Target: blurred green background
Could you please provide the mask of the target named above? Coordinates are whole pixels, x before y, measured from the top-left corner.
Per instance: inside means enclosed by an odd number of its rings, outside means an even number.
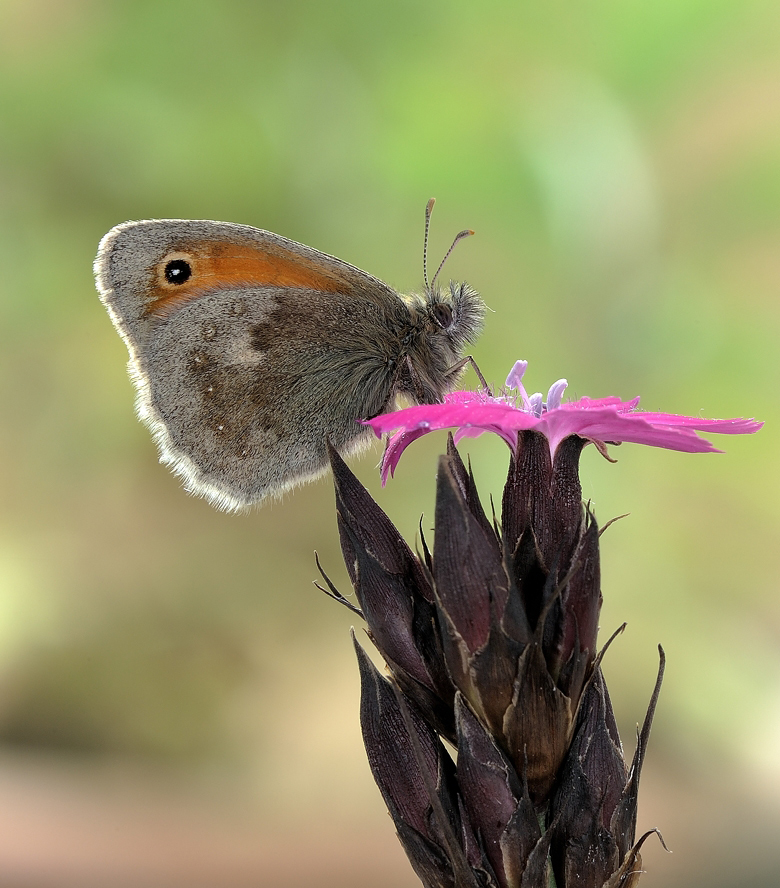
[[[337,584],[346,588],[327,478],[245,516],[227,516],[184,494],[135,417],[124,348],[94,292],[91,265],[100,236],[123,220],[162,217],[224,219],[270,229],[348,260],[405,291],[420,286],[423,208],[433,194],[432,262],[464,226],[478,231],[451,257],[447,274],[476,286],[492,311],[473,353],[488,379],[500,384],[516,358],[528,358],[530,391],[566,376],[573,396],[642,395],[644,408],[717,417],[757,416],[768,424],[757,437],[717,440],[726,455],[685,455],[625,445],[610,466],[590,447],[583,459],[583,488],[601,521],[631,512],[603,536],[603,638],[626,619],[629,628],[610,650],[605,669],[628,750],[653,684],[660,641],[670,661],[643,783],[639,828],[660,827],[675,856],[646,845],[644,885],[774,886],[780,857],[780,659],[778,407],[780,298],[780,6],[766,0],[356,2],[1,0],[0,5],[0,476],[4,506],[0,528],[0,873],[0,887],[415,885],[364,761],[357,724],[357,676],[348,635],[351,616],[314,589],[314,549]],[[422,512],[431,526],[435,468],[444,435],[411,448],[387,489],[378,483],[379,447],[352,466],[411,542]],[[482,495],[499,497],[508,459],[504,444],[482,438],[468,446]]]

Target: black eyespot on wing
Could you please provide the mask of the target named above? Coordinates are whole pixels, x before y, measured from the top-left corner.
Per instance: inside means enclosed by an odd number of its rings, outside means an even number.
[[[453,313],[451,307],[444,303],[436,303],[432,308],[432,313],[435,320],[443,330],[451,326],[453,318]]]
[[[179,285],[184,283],[189,280],[192,274],[192,269],[189,263],[183,259],[173,259],[166,264],[164,274],[166,281],[171,284]]]

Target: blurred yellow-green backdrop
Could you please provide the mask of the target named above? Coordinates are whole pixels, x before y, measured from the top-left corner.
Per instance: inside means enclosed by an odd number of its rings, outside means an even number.
[[[135,418],[125,350],[96,296],[90,267],[101,235],[123,220],[160,217],[223,219],[270,229],[361,266],[402,290],[420,286],[423,208],[436,195],[431,252],[436,261],[456,231],[471,226],[478,234],[458,248],[446,271],[480,290],[492,312],[473,353],[487,378],[500,384],[516,358],[527,358],[531,391],[565,375],[572,395],[641,395],[646,409],[765,419],[757,437],[720,440],[726,455],[685,455],[625,445],[610,466],[591,448],[583,460],[583,489],[602,521],[630,511],[603,539],[604,634],[628,620],[605,665],[626,745],[632,750],[663,642],[670,660],[642,789],[639,829],[660,826],[674,856],[648,845],[646,886],[775,886],[780,854],[780,657],[778,407],[780,308],[780,6],[766,0],[479,1],[267,0],[0,0],[0,476],[3,493],[0,550],[0,888],[140,886],[415,886],[360,749],[350,615],[313,588],[315,548],[336,584],[346,587],[327,478],[246,516],[226,516],[183,493]],[[412,542],[421,513],[430,527],[436,457],[445,440],[432,436],[410,450],[386,490],[378,484],[378,448],[352,466]],[[483,438],[468,447],[482,494],[499,496],[508,459],[504,444]]]

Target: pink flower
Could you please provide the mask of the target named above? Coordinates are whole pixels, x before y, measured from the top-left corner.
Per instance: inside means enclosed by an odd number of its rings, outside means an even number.
[[[381,415],[367,422],[378,436],[397,430],[389,439],[382,462],[381,475],[383,483],[393,474],[402,453],[411,442],[432,431],[455,427],[455,442],[464,437],[476,437],[487,431],[500,435],[514,451],[519,430],[537,431],[547,437],[552,457],[564,438],[575,435],[593,442],[606,455],[605,443],[631,442],[686,452],[722,452],[696,433],[743,434],[756,433],[764,424],[752,419],[713,420],[672,414],[637,411],[639,397],[625,402],[616,397],[593,399],[585,397],[569,403],[560,403],[568,382],[562,378],[552,385],[545,402],[540,392],[529,396],[521,382],[528,362],[518,360],[507,378],[505,392],[496,397],[484,392],[457,391],[446,395],[442,403],[416,406]]]

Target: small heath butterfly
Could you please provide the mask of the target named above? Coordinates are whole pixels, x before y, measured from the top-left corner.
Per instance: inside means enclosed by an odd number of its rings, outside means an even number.
[[[394,408],[399,393],[418,403],[436,403],[454,387],[469,359],[462,353],[482,327],[485,307],[477,293],[464,283],[435,284],[444,261],[429,284],[424,259],[424,292],[405,295],[346,262],[270,232],[243,225],[212,221],[156,220],[119,224],[102,238],[94,267],[99,295],[129,351],[129,373],[137,391],[137,413],[153,432],[163,462],[184,479],[186,489],[227,510],[238,510],[321,474],[327,466],[326,440],[344,455],[354,452],[370,440],[371,431],[358,422]],[[426,207],[425,241],[426,247],[433,200]],[[473,232],[460,232],[445,259],[460,238]]]

